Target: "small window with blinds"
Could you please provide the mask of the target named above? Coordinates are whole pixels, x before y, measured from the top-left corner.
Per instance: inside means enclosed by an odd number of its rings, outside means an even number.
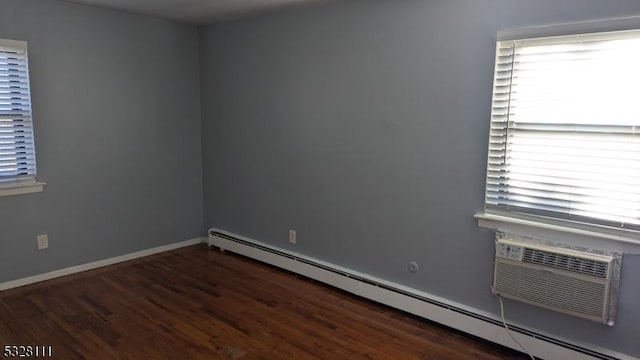
[[[640,30],[620,31],[502,41],[497,43],[486,188],[486,211],[504,215],[533,216],[640,231]]]
[[[35,151],[32,121],[30,89],[26,42],[0,39],[0,187],[35,183],[36,173]]]

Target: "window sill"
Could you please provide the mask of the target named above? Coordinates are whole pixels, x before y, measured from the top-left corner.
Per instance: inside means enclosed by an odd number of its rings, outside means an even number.
[[[9,183],[0,185],[0,197],[5,196],[26,194],[42,192],[46,183],[40,182],[34,183]]]
[[[497,214],[487,213],[479,213],[474,215],[478,222],[479,227],[502,232],[518,234],[575,246],[581,246],[598,249],[616,251],[627,253],[640,254],[640,234],[636,231],[617,229],[601,229],[597,226],[584,225],[568,226]]]

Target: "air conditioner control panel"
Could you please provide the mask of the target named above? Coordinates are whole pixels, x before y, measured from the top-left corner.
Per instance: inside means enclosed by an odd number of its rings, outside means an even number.
[[[496,245],[496,251],[495,256],[501,258],[517,261],[521,261],[523,253],[523,247],[507,243],[497,242]]]

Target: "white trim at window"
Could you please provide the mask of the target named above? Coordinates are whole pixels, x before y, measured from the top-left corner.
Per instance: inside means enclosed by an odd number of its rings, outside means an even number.
[[[640,21],[637,17],[619,20],[504,32],[499,33],[497,44],[486,184],[485,213],[477,215],[481,226],[497,228],[500,223],[526,228],[536,227],[597,237],[640,245],[640,113],[637,106],[637,87],[640,81],[640,30],[630,30],[633,24],[640,29]]]
[[[45,183],[41,182],[17,183],[14,182],[5,184],[4,185],[0,184],[0,197],[3,196],[18,195],[42,192],[44,187]]]
[[[31,107],[30,83],[28,66],[27,43],[23,41],[0,39],[0,195],[10,195],[42,191],[42,183],[36,183],[36,163],[34,137]]]

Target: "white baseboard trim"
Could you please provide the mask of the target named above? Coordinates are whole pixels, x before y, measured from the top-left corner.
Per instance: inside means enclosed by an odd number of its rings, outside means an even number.
[[[127,261],[172,250],[201,243],[207,243],[207,237],[198,237],[192,239],[143,250],[119,256],[79,265],[23,278],[0,283],[0,291],[23,286],[60,277],[94,269]]]
[[[212,227],[209,231],[208,241],[209,245],[252,258],[307,277],[360,296],[424,318],[510,348],[521,351],[520,347],[509,337],[496,315],[473,308],[408,287],[320,260]],[[637,359],[633,357],[589,344],[578,344],[546,334],[537,333],[515,325],[513,327],[522,331],[512,331],[513,335],[535,356],[544,359],[580,360],[595,359]]]

